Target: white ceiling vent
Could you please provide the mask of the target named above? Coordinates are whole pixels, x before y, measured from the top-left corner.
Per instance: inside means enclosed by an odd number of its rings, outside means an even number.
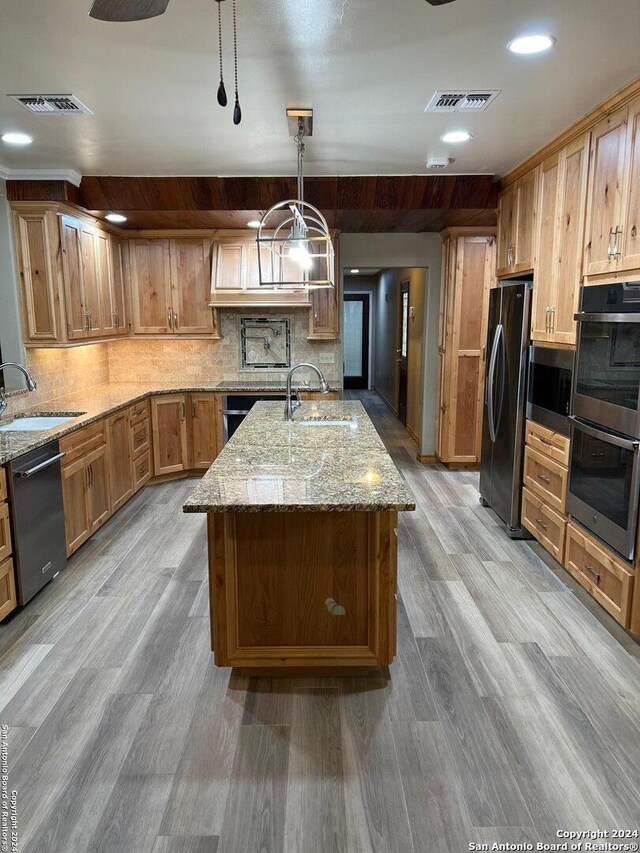
[[[426,108],[424,112],[431,113],[477,112],[486,110],[499,94],[501,90],[442,90],[436,91]]]
[[[77,115],[82,114],[93,115],[92,111],[88,108],[75,96],[71,94],[32,94],[30,95],[9,95],[10,98],[20,104],[31,113],[38,115]]]

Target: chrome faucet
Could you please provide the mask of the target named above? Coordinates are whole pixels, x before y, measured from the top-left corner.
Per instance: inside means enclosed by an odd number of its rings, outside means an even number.
[[[296,392],[296,399],[292,400],[292,386],[291,388],[293,374],[300,369],[306,368],[315,372],[320,382],[320,389],[323,394],[329,393],[329,386],[321,370],[316,366],[310,363],[302,363],[293,367],[288,373],[286,387],[285,421],[292,421],[295,410],[301,406],[298,392]]]
[[[27,390],[31,392],[36,390],[37,384],[28,371],[20,364],[13,362],[0,363],[0,372],[9,366],[17,369],[24,375],[26,382]],[[4,388],[0,386],[0,415],[2,415],[8,406],[5,398]]]

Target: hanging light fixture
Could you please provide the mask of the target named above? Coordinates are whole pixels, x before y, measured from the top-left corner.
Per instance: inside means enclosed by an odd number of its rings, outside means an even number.
[[[233,0],[232,4],[233,26],[234,79],[235,93],[235,100],[233,114],[233,123],[238,126],[242,118],[242,113],[239,100],[238,85],[238,61],[237,38],[237,11],[236,6],[237,0]],[[224,82],[223,71],[222,17],[221,8],[221,3],[226,0],[214,0],[218,5],[218,39],[220,80],[217,92],[217,100],[220,106],[226,107],[228,99]]]
[[[334,249],[326,219],[317,208],[304,200],[304,181],[303,170],[306,138],[313,134],[313,110],[286,110],[289,126],[297,147],[297,198],[283,201],[271,207],[262,218],[257,236],[260,285],[265,287],[294,290],[307,290],[334,287]]]

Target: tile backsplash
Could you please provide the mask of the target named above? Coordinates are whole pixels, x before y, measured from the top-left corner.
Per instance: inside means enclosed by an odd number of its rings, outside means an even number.
[[[241,370],[240,339],[240,318],[249,316],[246,309],[221,311],[222,340],[147,339],[142,336],[109,342],[57,349],[27,349],[26,365],[38,383],[37,392],[11,395],[11,410],[16,411],[41,405],[50,400],[109,382],[162,382],[209,383],[226,380],[286,379],[287,370],[262,370],[258,372]],[[273,316],[291,318],[291,364],[309,361],[319,365],[331,383],[342,380],[341,346],[337,341],[308,341],[308,311],[294,311],[287,313],[273,309]],[[270,311],[261,308],[256,317],[270,316]]]

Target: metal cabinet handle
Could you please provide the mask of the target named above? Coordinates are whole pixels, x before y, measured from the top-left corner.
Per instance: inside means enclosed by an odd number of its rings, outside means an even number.
[[[555,320],[556,310],[555,306],[551,306],[550,319],[551,324],[550,328],[550,332],[554,334],[555,328]]]
[[[545,445],[552,447],[555,447],[552,442],[540,436],[537,436],[538,440]]]
[[[540,474],[537,474],[538,479],[539,479],[547,484],[550,484],[551,482],[550,478],[547,477]]]
[[[537,526],[541,527],[542,529],[546,531],[548,529],[548,525],[544,523],[541,519],[537,518],[534,519],[534,520]]]
[[[583,569],[588,573],[593,576],[595,580],[597,585],[599,585],[601,580],[601,576],[592,566],[585,564]]]
[[[178,316],[176,312],[174,310],[173,315],[173,327],[174,331],[178,329]]]
[[[172,317],[173,317],[172,312],[170,308],[168,308],[167,311],[167,325],[169,330],[171,331],[173,330]]]
[[[93,487],[94,483],[94,476],[92,464],[89,465],[90,479],[90,486]]]
[[[181,402],[181,419],[184,420],[186,419],[186,404],[183,402]]]
[[[197,418],[196,404],[195,401],[192,400],[191,407],[192,405],[192,416],[193,418]]]
[[[125,418],[126,417],[126,413],[124,413],[114,418],[113,423],[115,423]]]

